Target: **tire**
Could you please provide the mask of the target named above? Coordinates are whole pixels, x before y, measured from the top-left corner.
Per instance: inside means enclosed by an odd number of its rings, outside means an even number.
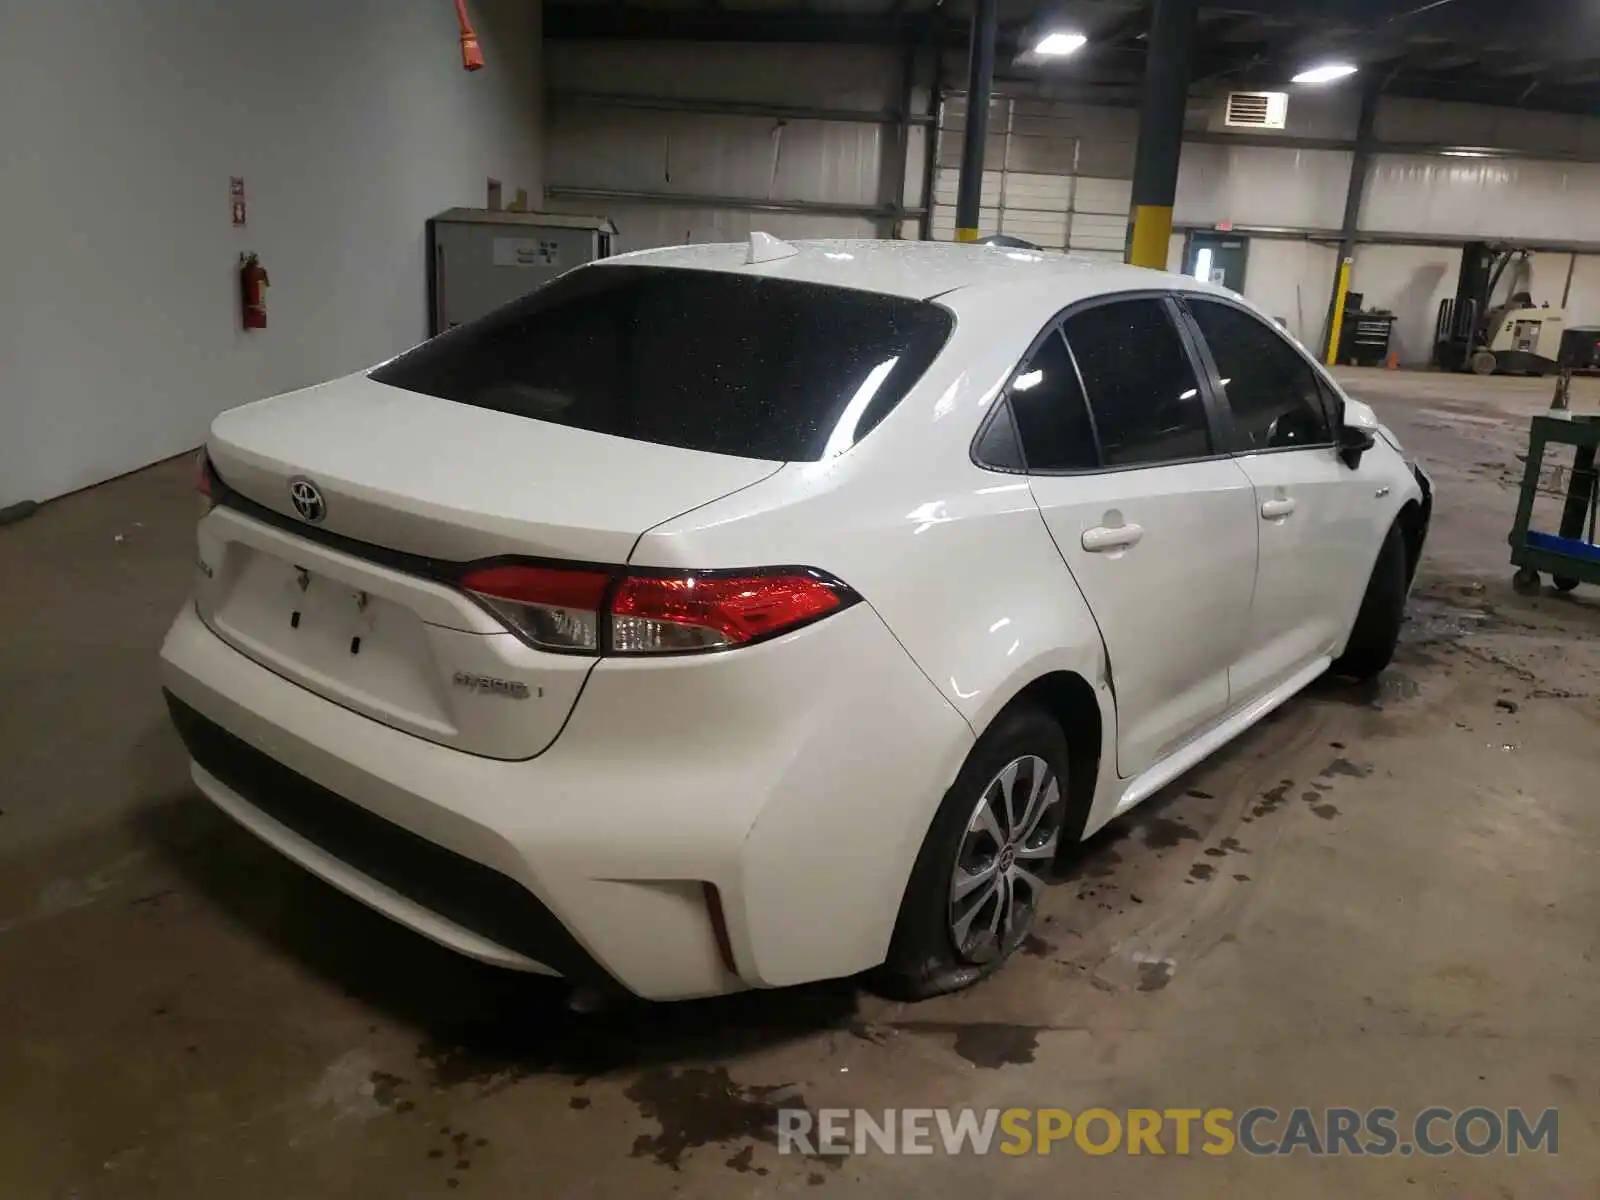
[[[1490,350],[1479,350],[1472,355],[1469,361],[1470,368],[1474,374],[1481,376],[1489,376],[1495,374],[1498,364],[1496,357]]]
[[[1562,592],[1569,592],[1575,589],[1578,585],[1580,581],[1576,578],[1567,576],[1552,575],[1552,583],[1556,590]]]
[[[1521,595],[1528,596],[1538,595],[1541,587],[1541,579],[1539,573],[1531,568],[1523,567],[1513,576],[1512,585],[1515,592]]]
[[[887,959],[875,975],[876,988],[893,999],[916,1000],[965,988],[998,970],[1030,933],[1063,836],[1076,837],[1082,828],[1082,813],[1069,821],[1069,746],[1058,722],[1040,708],[1024,703],[1004,712],[976,743],[934,818],[908,881]],[[1029,796],[1036,777],[1040,777],[1039,808],[1029,821]],[[956,898],[958,870],[968,890]],[[1006,782],[1010,779],[1013,804],[1006,805]],[[958,946],[957,929],[966,930]]]
[[[1406,547],[1399,526],[1392,524],[1381,547],[1346,648],[1330,669],[1335,673],[1363,680],[1376,676],[1388,666],[1394,655],[1404,614],[1407,585]]]

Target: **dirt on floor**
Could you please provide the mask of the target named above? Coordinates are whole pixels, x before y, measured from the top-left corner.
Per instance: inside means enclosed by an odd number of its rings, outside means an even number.
[[[322,885],[239,830],[195,793],[158,699],[155,648],[188,587],[195,511],[187,462],[164,465],[54,503],[0,538],[0,867],[0,1198],[162,1198],[887,1195],[1414,1196],[1593,1198],[1600,1171],[1600,588],[1515,595],[1506,554],[1528,417],[1548,404],[1550,383],[1372,371],[1345,376],[1431,469],[1439,490],[1433,530],[1396,665],[1370,688],[1323,681],[1156,798],[1096,836],[1053,892],[1036,935],[1001,976],[963,995],[917,1005],[888,1004],[850,981],[699,1003],[572,1014],[555,984],[478,967],[407,933]],[[1089,1154],[1069,1137],[1047,1155],[844,1155],[779,1153],[781,1108],[942,1108],[1275,1109],[1258,1137],[1281,1141],[1291,1109],[1394,1108],[1402,1135],[1425,1108],[1558,1111],[1560,1153],[1264,1155],[1191,1152]],[[1581,382],[1574,407],[1600,411],[1600,385]]]

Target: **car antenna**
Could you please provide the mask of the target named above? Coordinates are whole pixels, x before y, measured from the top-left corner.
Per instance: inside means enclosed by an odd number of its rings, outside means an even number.
[[[750,235],[746,264],[753,264],[777,260],[793,256],[799,253],[798,248],[765,232],[753,231]]]

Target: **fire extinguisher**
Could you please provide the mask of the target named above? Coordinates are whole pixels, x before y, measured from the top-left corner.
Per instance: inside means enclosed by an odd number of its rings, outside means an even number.
[[[263,290],[270,284],[268,274],[255,253],[241,253],[239,269],[241,293],[243,328],[248,329],[265,329],[268,323]]]

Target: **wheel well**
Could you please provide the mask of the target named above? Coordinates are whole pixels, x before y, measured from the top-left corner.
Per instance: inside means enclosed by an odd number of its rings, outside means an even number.
[[[1414,500],[1407,501],[1396,517],[1396,523],[1400,529],[1406,548],[1406,578],[1408,587],[1415,578],[1420,558],[1427,521],[1426,507],[1431,505],[1431,496],[1422,502]]]
[[[1012,700],[1007,708],[1021,704],[1033,704],[1043,709],[1057,721],[1066,737],[1069,755],[1067,826],[1063,830],[1058,858],[1075,848],[1081,837],[1095,794],[1102,743],[1102,721],[1100,708],[1093,687],[1075,672],[1056,671],[1035,679]]]

